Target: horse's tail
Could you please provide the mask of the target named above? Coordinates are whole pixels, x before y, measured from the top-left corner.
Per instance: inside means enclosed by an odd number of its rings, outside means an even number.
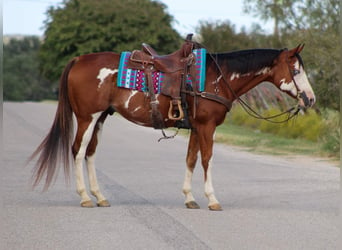
[[[68,78],[69,72],[74,64],[77,60],[77,57],[68,63],[63,72],[60,79],[59,96],[59,100],[57,109],[53,123],[49,132],[41,143],[33,153],[29,159],[29,161],[39,155],[39,157],[34,168],[32,178],[34,188],[41,180],[45,176],[45,181],[44,190],[47,190],[51,183],[55,178],[56,171],[60,166],[59,162],[63,163],[65,177],[68,182],[70,174],[70,150],[73,133],[73,122],[72,115],[73,113],[68,96]]]

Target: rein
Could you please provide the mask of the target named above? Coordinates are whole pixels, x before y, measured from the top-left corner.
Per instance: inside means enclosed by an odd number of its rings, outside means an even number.
[[[248,104],[237,95],[230,85],[216,59],[211,53],[208,53],[214,62],[218,70],[221,75],[223,80],[230,91],[240,104],[246,112],[248,114],[254,118],[264,120],[273,123],[283,123],[287,122],[293,118],[298,114],[301,109],[302,108],[298,105],[278,114],[266,117],[261,115],[256,111]],[[201,92],[205,94],[194,92],[192,92],[191,95],[195,95],[218,102],[226,106],[229,111],[233,103],[229,100],[216,94],[206,93],[208,92]],[[302,94],[299,90],[297,84],[291,71],[289,66],[288,66],[292,79],[297,89],[298,96],[302,96]],[[281,121],[277,121],[271,120],[288,114],[288,117]],[[208,49],[203,45],[196,42],[196,45]]]

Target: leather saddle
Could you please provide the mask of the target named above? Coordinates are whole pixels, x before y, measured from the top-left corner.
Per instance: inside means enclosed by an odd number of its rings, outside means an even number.
[[[142,49],[133,51],[127,64],[128,68],[143,70],[144,71],[149,93],[151,100],[150,104],[152,109],[152,123],[154,128],[161,129],[165,127],[163,118],[158,107],[159,104],[154,93],[152,77],[152,73],[156,71],[163,72],[164,76],[161,90],[161,94],[171,97],[170,105],[168,115],[168,119],[178,121],[184,119],[184,113],[182,100],[180,92],[182,88],[185,88],[187,75],[195,71],[195,56],[192,52],[194,48],[195,43],[191,41],[193,34],[189,34],[180,49],[168,55],[160,55],[149,45],[145,43],[142,44]]]

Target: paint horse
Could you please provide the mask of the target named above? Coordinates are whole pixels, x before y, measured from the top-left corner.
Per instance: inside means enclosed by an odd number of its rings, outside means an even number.
[[[77,192],[81,198],[81,207],[93,207],[94,205],[86,189],[82,166],[84,158],[87,168],[89,180],[90,192],[97,199],[97,206],[104,207],[111,206],[100,190],[96,175],[94,160],[103,125],[108,115],[117,112],[126,119],[132,122],[143,126],[152,127],[150,99],[145,93],[117,86],[117,76],[120,58],[120,54],[109,52],[102,52],[78,56],[70,61],[63,71],[60,81],[59,101],[54,121],[48,134],[33,154],[31,159],[38,156],[33,175],[34,186],[45,178],[45,190],[56,177],[56,169],[63,164],[65,174],[68,178],[70,167],[70,160],[73,155],[75,169]],[[262,82],[267,81],[273,83],[277,88],[298,100],[298,106],[307,108],[312,106],[315,102],[315,96],[304,69],[304,65],[300,53],[303,48],[303,44],[293,49],[255,49],[224,53],[207,54],[205,89],[199,93],[189,90],[185,92],[191,130],[186,158],[186,170],[183,190],[186,208],[199,208],[192,193],[192,177],[199,153],[204,171],[204,189],[205,195],[208,199],[208,206],[210,210],[221,210],[220,204],[215,195],[212,180],[213,135],[217,126],[221,124],[230,108],[224,103],[231,103],[242,95]],[[159,104],[159,110],[165,121],[165,127],[173,127],[177,121],[168,118],[168,111],[171,98],[162,94],[156,94],[156,99]],[[75,138],[71,147],[73,135],[73,113],[77,122],[77,130]]]

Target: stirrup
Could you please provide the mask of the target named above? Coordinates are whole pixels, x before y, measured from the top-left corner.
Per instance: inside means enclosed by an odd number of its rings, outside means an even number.
[[[184,118],[184,114],[183,110],[181,106],[181,101],[179,100],[177,100],[178,109],[179,111],[179,115],[178,117],[174,117],[173,114],[173,102],[171,99],[170,104],[170,105],[168,113],[168,118],[171,120],[180,120]]]

